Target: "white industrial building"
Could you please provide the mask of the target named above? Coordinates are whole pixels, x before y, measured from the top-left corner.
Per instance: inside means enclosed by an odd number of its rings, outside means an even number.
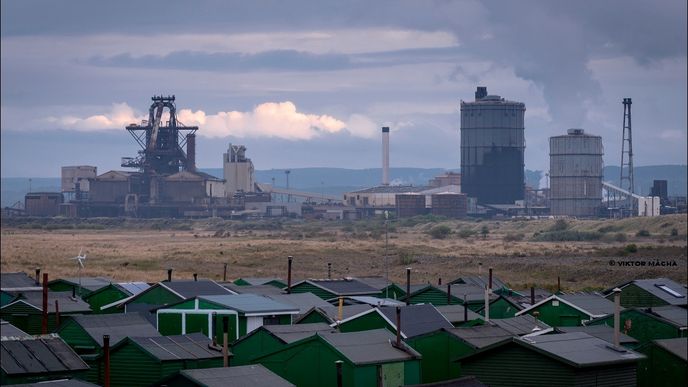
[[[225,183],[225,196],[231,197],[238,192],[255,192],[254,167],[251,159],[245,157],[246,146],[240,145],[232,145],[230,142],[227,153],[223,153],[223,172]]]

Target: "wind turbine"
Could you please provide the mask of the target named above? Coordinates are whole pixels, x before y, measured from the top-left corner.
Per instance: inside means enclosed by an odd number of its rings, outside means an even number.
[[[84,262],[86,259],[86,255],[82,253],[83,248],[81,248],[79,253],[76,257],[68,258],[77,261],[78,274],[79,288],[79,297],[81,297],[81,271],[84,267]]]

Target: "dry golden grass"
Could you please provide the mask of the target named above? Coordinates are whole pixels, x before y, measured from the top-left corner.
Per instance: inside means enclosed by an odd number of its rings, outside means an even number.
[[[347,225],[335,222],[288,222],[273,230],[243,230],[231,227],[237,222],[187,222],[191,231],[116,228],[105,230],[60,229],[54,230],[20,228],[3,223],[1,247],[2,272],[23,271],[30,273],[38,266],[52,278],[76,276],[75,263],[67,259],[76,255],[81,247],[88,256],[83,276],[109,276],[118,281],[157,281],[165,278],[168,266],[175,269],[175,278],[192,278],[192,273],[198,273],[201,278],[222,279],[223,263],[228,263],[228,278],[276,276],[286,278],[287,255],[294,255],[294,278],[325,278],[329,261],[333,263],[333,276],[384,275],[384,234],[378,222],[372,232],[361,231],[370,225],[362,222]],[[686,215],[651,218],[610,221],[569,221],[571,230],[592,231],[611,226],[611,236],[622,232],[629,240],[618,243],[612,238],[588,242],[531,242],[533,234],[553,227],[554,220],[520,221],[445,221],[453,232],[447,239],[432,239],[426,232],[439,223],[428,223],[404,227],[402,222],[393,225],[390,234],[388,256],[390,279],[405,281],[405,267],[413,267],[413,283],[437,282],[440,277],[446,281],[464,274],[477,274],[480,262],[484,272],[492,266],[497,276],[516,288],[530,286],[554,287],[559,275],[564,289],[577,290],[606,287],[632,278],[667,277],[686,283]],[[609,265],[609,260],[655,261],[676,262],[676,267],[622,267]],[[621,257],[621,251],[630,243],[636,244],[640,251]],[[472,229],[479,234],[466,238],[459,237],[458,230]],[[523,241],[509,241],[506,235],[523,234]],[[649,230],[651,237],[635,237],[640,229]],[[484,240],[478,231],[486,225],[490,233]],[[679,236],[671,236],[671,229],[676,229]]]

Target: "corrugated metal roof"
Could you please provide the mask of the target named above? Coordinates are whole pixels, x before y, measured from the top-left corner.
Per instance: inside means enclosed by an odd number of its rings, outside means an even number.
[[[146,319],[137,313],[124,313],[120,314],[90,315],[73,316],[74,322],[83,328],[91,338],[97,342],[102,348],[103,344],[103,335],[110,335],[110,342],[112,346],[125,338],[134,336],[139,337],[150,337],[161,336],[154,326]]]
[[[5,289],[19,288],[36,287],[37,285],[35,279],[29,277],[26,273],[22,272],[17,272],[13,273],[0,273],[0,288],[4,290]]]
[[[295,386],[282,378],[260,364],[252,365],[213,368],[180,370],[180,374],[192,381],[207,387],[290,387]]]
[[[282,303],[266,297],[250,294],[239,294],[237,295],[225,295],[199,296],[200,299],[206,300],[225,307],[234,310],[247,314],[260,313],[290,313],[294,314],[299,313],[299,309],[293,306]]]
[[[310,324],[282,325],[264,325],[262,327],[286,343],[291,343],[313,335],[319,332],[334,332],[333,328],[324,323],[312,323]]]
[[[595,316],[599,316],[613,313],[615,306],[613,302],[597,294],[583,293],[578,294],[562,294],[557,296],[566,301]]]
[[[582,332],[574,332],[565,334],[545,335],[514,339],[514,341],[531,348],[536,349],[541,353],[554,357],[576,367],[585,367],[630,362],[634,362],[644,358],[644,356],[633,351],[622,349],[615,349],[606,341]]]
[[[603,324],[597,325],[583,326],[569,327],[556,327],[557,331],[564,333],[581,332],[585,333],[603,340],[609,343],[613,343],[614,337],[614,330],[613,328]],[[620,344],[629,343],[638,343],[637,340],[620,332]]]
[[[393,282],[388,280],[381,276],[365,276],[361,277],[355,277],[353,278],[369,286],[378,290],[381,290],[392,284]]]
[[[58,292],[48,291],[48,309],[49,313],[55,313],[55,300],[59,301],[58,302],[60,313],[83,313],[91,311],[90,306],[79,297],[72,298],[72,292]],[[30,291],[22,292],[22,296],[21,300],[33,306],[39,310],[42,310],[42,291],[37,290],[35,291]]]
[[[655,279],[641,279],[632,281],[632,283],[655,296],[661,299],[671,305],[687,305],[686,289],[685,287],[667,278],[657,278]]]
[[[290,305],[299,309],[299,314],[303,314],[315,307],[330,307],[330,304],[310,292],[304,293],[281,294],[271,295],[266,295],[266,297],[286,305]]]
[[[382,363],[396,361],[402,361],[420,358],[420,355],[414,350],[402,343],[405,350],[398,349],[391,344],[396,338],[387,329],[378,329],[358,332],[342,333],[318,333],[322,338],[353,363],[358,365],[376,363]]]
[[[434,331],[444,328],[453,328],[453,326],[432,304],[421,304],[419,305],[411,305],[400,307],[401,330],[406,338],[413,337]],[[381,307],[377,309],[396,327],[396,307]]]
[[[138,294],[147,289],[151,286],[150,285],[144,282],[124,282],[122,283],[117,283],[117,285],[127,291],[130,295],[134,295]]]
[[[49,335],[32,338],[16,339],[4,339],[0,342],[2,349],[2,355],[0,361],[3,371],[9,375],[14,376],[25,374],[43,374],[61,372],[87,370],[88,366],[65,342],[56,335]]]
[[[527,314],[510,318],[502,319],[490,319],[491,323],[504,329],[514,335],[520,336],[532,333],[538,331],[534,329],[537,325],[538,330],[543,330],[551,327],[545,323],[539,320],[537,320],[532,316]]]
[[[97,290],[112,283],[112,279],[108,277],[81,277],[81,287],[88,290],[93,291]],[[78,287],[79,285],[79,277],[66,277],[50,281],[49,284],[51,284],[59,281],[63,281]]]
[[[452,323],[464,322],[464,306],[456,304],[448,305],[436,306],[436,308],[446,319]],[[469,321],[482,318],[482,316],[476,313],[469,309],[466,313]]]
[[[199,280],[199,281],[189,280],[166,282],[161,282],[159,284],[168,288],[179,294],[184,298],[190,298],[199,296],[231,294],[229,290],[213,281],[209,280]]]
[[[671,305],[667,305],[669,306],[655,307],[650,309],[651,313],[652,313],[672,322],[680,327],[684,327],[688,326],[688,311],[684,308],[677,306]]]
[[[281,289],[271,285],[238,285],[231,283],[226,283],[221,285],[229,289],[237,294],[247,294],[264,295],[262,296],[271,295],[277,295],[285,293]]]
[[[213,342],[201,333],[193,333],[186,335],[160,336],[158,337],[131,337],[128,339],[135,343],[155,358],[162,361],[171,360],[183,360],[206,359],[222,357],[221,351],[212,350],[209,346]]]
[[[449,329],[447,331],[466,342],[470,345],[478,349],[483,348],[514,337],[512,333],[501,327],[493,325],[484,325],[480,326],[455,328]]]
[[[18,338],[27,337],[33,337],[25,332],[8,322],[0,319],[0,337],[14,337]]]
[[[346,279],[311,279],[306,281],[314,285],[322,288],[338,296],[368,294],[374,294],[379,292],[379,290],[364,283],[354,278]]]
[[[22,384],[14,384],[13,387],[98,387],[98,385],[87,382],[82,380],[76,379],[62,379],[58,380],[54,380],[44,381],[34,383]]]
[[[664,339],[660,340],[654,340],[654,343],[664,349],[680,358],[684,361],[688,361],[688,338],[683,337],[683,338]]]

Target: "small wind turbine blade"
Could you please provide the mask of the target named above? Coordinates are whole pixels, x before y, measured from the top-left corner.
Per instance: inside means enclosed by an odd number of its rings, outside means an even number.
[[[82,252],[83,248],[80,248],[80,251],[78,255],[81,256],[82,254]]]
[[[79,264],[81,268],[84,268],[84,265],[82,261],[80,260],[78,260],[78,264]]]

